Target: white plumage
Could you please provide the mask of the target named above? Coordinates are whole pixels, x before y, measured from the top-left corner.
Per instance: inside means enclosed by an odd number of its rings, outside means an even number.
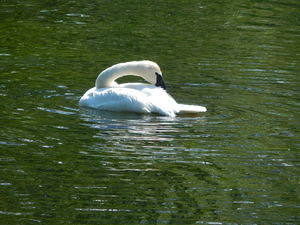
[[[95,86],[87,91],[81,98],[79,102],[80,106],[93,108],[102,110],[117,111],[124,111],[142,113],[157,113],[166,116],[175,117],[177,113],[192,113],[205,112],[206,108],[202,106],[178,104],[165,90],[165,86],[159,66],[155,63],[150,61],[132,61],[134,62],[120,63],[108,68],[100,73],[97,78]],[[135,83],[118,84],[114,81],[118,78],[127,75],[134,75],[142,77],[151,84]]]

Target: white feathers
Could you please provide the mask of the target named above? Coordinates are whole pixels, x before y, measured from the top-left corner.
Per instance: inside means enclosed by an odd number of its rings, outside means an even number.
[[[205,112],[207,108],[200,106],[177,104],[175,100],[163,89],[154,85],[158,75],[162,80],[161,72],[157,64],[150,61],[137,61],[125,63],[117,64],[101,72],[96,81],[96,86],[101,88],[94,87],[87,91],[81,98],[79,102],[80,106],[93,108],[102,110],[117,111],[124,111],[142,113],[157,113],[166,116],[175,117],[177,113],[192,113]],[[135,75],[143,77],[146,80],[153,84],[132,83],[120,84],[118,85],[114,80],[124,75]]]
[[[190,113],[205,112],[207,111],[206,107],[195,105],[190,105],[178,104],[179,109],[179,113]]]

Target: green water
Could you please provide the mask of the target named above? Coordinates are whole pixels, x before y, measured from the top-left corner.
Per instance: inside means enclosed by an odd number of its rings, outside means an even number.
[[[260,0],[212,1],[207,0],[173,1],[137,1],[81,0],[65,1],[1,0],[0,5],[0,96],[1,100],[0,163],[0,223],[5,225],[28,224],[300,224],[300,155],[299,118],[300,95],[299,91],[300,51],[300,2],[296,0]],[[126,113],[113,113],[78,108],[78,101],[85,91],[93,86],[98,73],[107,67],[119,62],[146,59],[155,61],[160,65],[170,94],[180,103],[205,105],[209,111],[195,116],[182,116],[174,118]]]

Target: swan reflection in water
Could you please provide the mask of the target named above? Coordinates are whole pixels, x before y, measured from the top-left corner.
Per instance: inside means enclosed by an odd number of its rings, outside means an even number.
[[[194,116],[194,117],[182,115],[178,117],[155,116],[147,114],[134,113],[128,112],[114,112],[89,108],[81,108],[81,118],[84,122],[81,124],[97,130],[97,133],[94,137],[102,138],[106,140],[114,141],[119,140],[126,141],[124,140],[141,141],[172,141],[177,138],[178,138],[184,133],[189,132],[189,127],[194,129],[199,126],[205,125],[206,121],[206,116]]]

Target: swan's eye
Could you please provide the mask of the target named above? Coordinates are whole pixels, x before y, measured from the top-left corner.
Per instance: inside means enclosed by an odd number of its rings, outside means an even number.
[[[166,90],[166,86],[162,77],[162,75],[157,72],[155,73],[156,75],[156,82],[155,86],[163,88],[165,90]]]

